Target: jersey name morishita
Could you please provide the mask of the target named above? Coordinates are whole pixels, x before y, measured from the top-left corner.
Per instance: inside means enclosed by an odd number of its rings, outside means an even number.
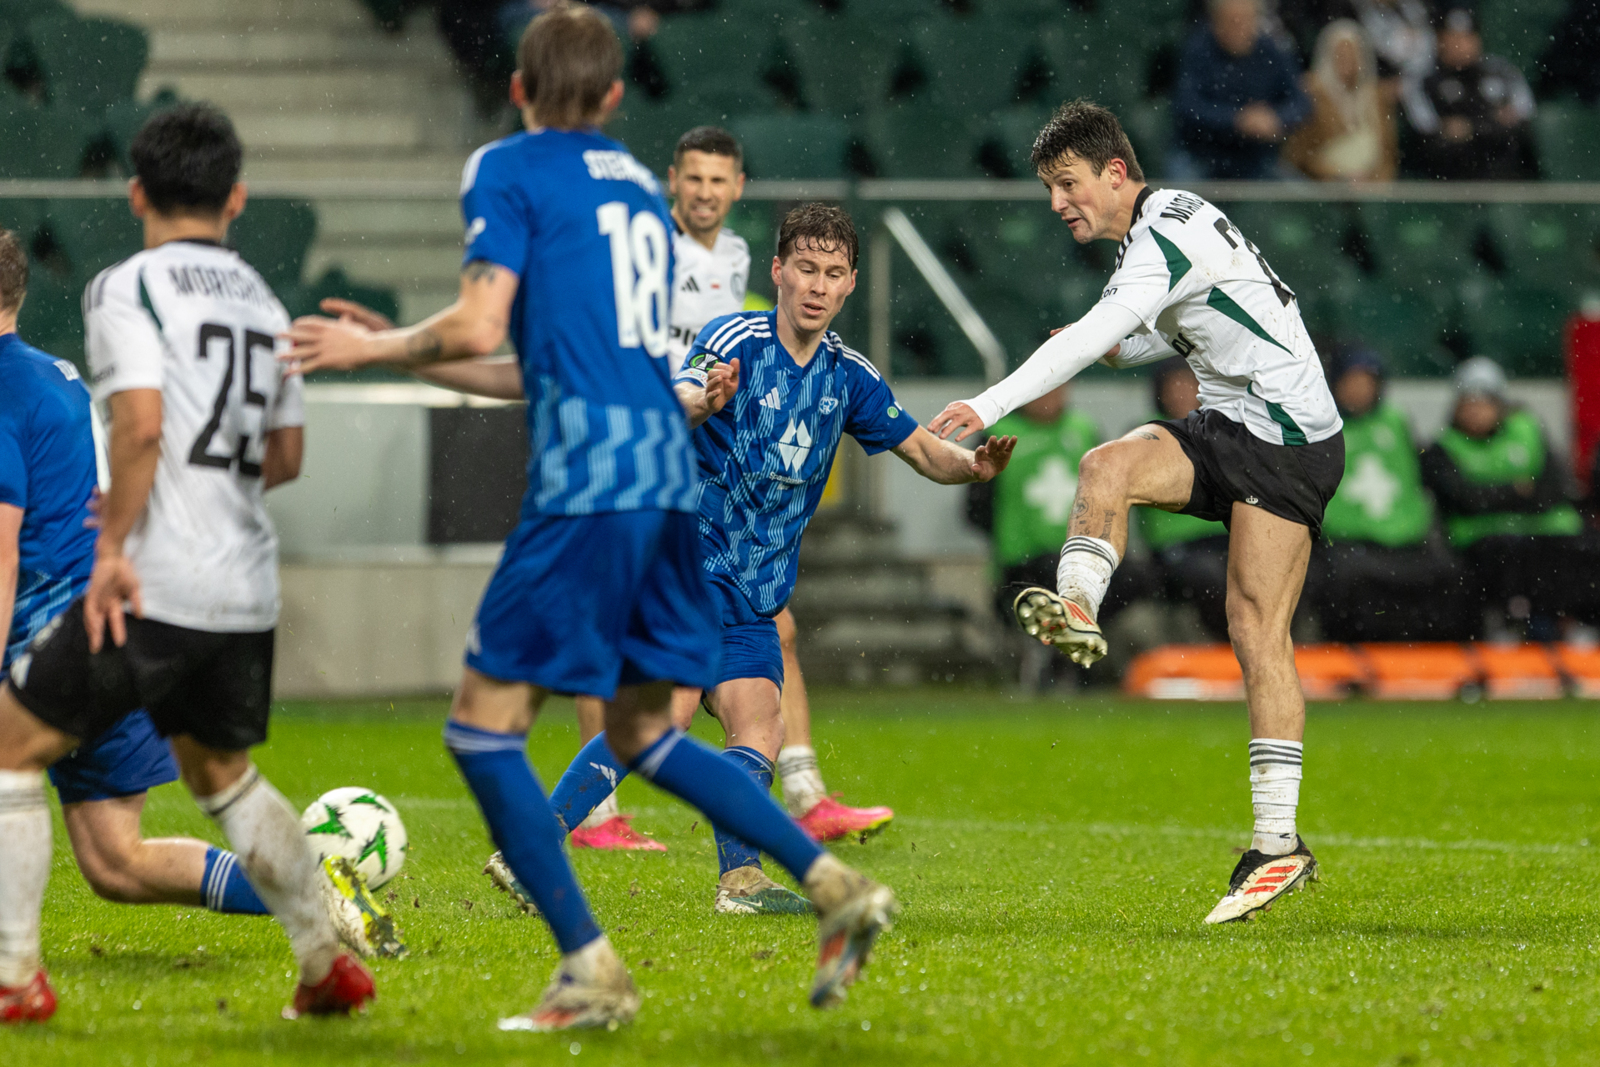
[[[1272,444],[1301,445],[1323,441],[1339,433],[1342,424],[1316,352],[1302,320],[1295,295],[1273,271],[1258,249],[1214,206],[1194,194],[1178,190],[1145,190],[1138,195],[1132,226],[1118,250],[1117,266],[1100,299],[1130,309],[1143,320],[1139,331],[1123,342],[1120,365],[1166,357],[1168,349],[1184,357],[1199,378],[1201,406],[1243,424],[1253,435]]]
[[[265,280],[235,252],[210,242],[179,240],[148,249],[102,272],[88,285],[83,298],[88,362],[97,400],[130,390],[159,389],[162,403],[162,441],[156,476],[144,511],[127,538],[126,551],[141,580],[145,616],[172,625],[211,632],[259,632],[275,626],[279,608],[276,532],[263,504],[262,468],[269,431],[304,425],[303,382],[286,374],[276,355],[288,346],[277,339],[290,320]]]
[[[696,482],[694,457],[683,412],[670,386],[669,343],[673,224],[656,178],[617,142],[592,129],[521,132],[478,149],[464,167],[461,200],[466,230],[464,265],[483,260],[515,272],[519,281],[511,312],[510,337],[518,355],[526,391],[530,452],[523,516],[589,514],[646,509],[693,511]]]
[[[747,242],[731,230],[724,228],[720,232],[712,248],[707,249],[686,232],[675,231],[674,247],[675,253],[674,291],[672,300],[670,350],[673,375],[680,370],[700,330],[712,319],[743,310],[751,259]]]
[[[741,382],[732,400],[693,434],[703,482],[698,503],[706,572],[737,588],[757,613],[770,616],[782,610],[793,590],[800,539],[821,498],[842,435],[849,432],[869,455],[899,446],[917,429],[917,421],[899,405],[876,368],[829,331],[806,366],[800,367],[775,336],[775,311],[739,313],[712,320],[701,333],[676,381],[703,385],[712,365],[739,358]]]

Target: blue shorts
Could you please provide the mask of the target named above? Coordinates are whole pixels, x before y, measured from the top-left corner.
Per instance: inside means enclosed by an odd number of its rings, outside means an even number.
[[[774,619],[757,613],[738,590],[713,577],[710,583],[721,609],[721,666],[716,684],[737,679],[764,678],[773,681],[781,690],[784,677],[781,644]]]
[[[107,732],[52,765],[48,771],[63,804],[69,804],[137,795],[179,779],[178,768],[167,740],[160,736],[146,712],[139,710],[123,718]]]
[[[720,655],[718,615],[704,571],[695,514],[678,512],[632,511],[580,516],[532,516],[523,519],[508,538],[502,558],[488,584],[467,640],[466,666],[494,679],[531,683],[555,692],[613,698],[617,687],[663,680],[707,689],[716,682]]]

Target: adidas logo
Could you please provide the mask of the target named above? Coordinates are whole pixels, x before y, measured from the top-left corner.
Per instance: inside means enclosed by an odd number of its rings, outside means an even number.
[[[759,402],[760,406],[776,410],[781,407],[781,400],[779,392],[775,385]],[[791,434],[793,427],[791,426]]]
[[[693,276],[689,276],[680,288],[685,292],[699,292],[700,288]]]

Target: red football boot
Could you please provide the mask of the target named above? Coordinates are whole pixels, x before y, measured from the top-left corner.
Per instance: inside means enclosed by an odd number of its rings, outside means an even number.
[[[42,1022],[48,1020],[56,1011],[57,1001],[45,971],[41,968],[27,985],[13,987],[0,987],[0,1023],[11,1024],[27,1022]]]
[[[284,1009],[283,1016],[287,1019],[294,1019],[306,1014],[315,1015],[350,1014],[354,1011],[364,1011],[366,1003],[376,998],[373,976],[351,954],[342,954],[335,960],[328,976],[314,986],[302,982],[296,989],[293,1005]]]
[[[814,840],[826,842],[858,834],[865,836],[882,830],[894,817],[893,810],[884,806],[853,808],[838,802],[836,795],[821,799],[796,820]]]
[[[590,829],[580,826],[569,834],[569,843],[573,849],[667,851],[667,846],[633,829],[630,824],[633,815],[619,814]]]

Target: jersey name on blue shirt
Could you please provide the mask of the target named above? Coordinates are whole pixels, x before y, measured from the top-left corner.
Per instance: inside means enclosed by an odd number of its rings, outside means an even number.
[[[26,345],[15,333],[0,336],[0,502],[24,510],[19,536],[19,571],[11,632],[1,636],[7,661],[11,650],[66,606],[91,572],[96,532],[85,525],[90,516],[88,505],[98,480],[90,395],[75,366]]]
[[[644,509],[693,511],[696,488],[695,465],[684,416],[670,386],[667,362],[672,251],[670,214],[655,177],[617,142],[593,130],[544,130],[520,133],[478,149],[464,168],[461,199],[466,229],[465,263],[482,260],[502,266],[519,275],[509,329],[523,372],[531,450],[523,515],[574,515]]]
[[[738,589],[757,613],[772,616],[782,609],[792,594],[801,537],[820,500],[842,435],[849,432],[870,455],[899,446],[917,429],[917,422],[899,405],[879,373],[866,358],[844,345],[837,334],[829,331],[806,366],[797,365],[775,336],[775,312],[741,312],[714,319],[702,329],[676,381],[704,385],[711,366],[739,358],[741,383],[731,402],[701,425],[694,435],[703,484],[698,505],[707,572]]]

